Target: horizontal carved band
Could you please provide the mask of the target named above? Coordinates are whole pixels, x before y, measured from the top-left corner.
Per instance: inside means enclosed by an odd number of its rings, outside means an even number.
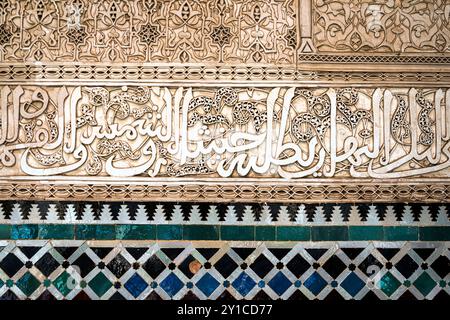
[[[51,1],[46,0],[1,0],[0,5],[0,61],[15,62],[34,61],[109,62],[135,62],[266,63],[274,65],[297,63],[297,54],[318,52],[345,53],[384,53],[395,55],[399,53],[416,54],[422,53],[445,54],[450,53],[449,2],[444,0],[416,1],[368,1],[278,0],[262,1],[254,0],[206,1],[116,0],[100,1],[78,0]]]
[[[379,86],[379,83],[403,86],[407,84],[425,86],[436,86],[436,82],[443,86],[450,86],[450,62],[436,65],[420,65],[397,66],[393,69],[385,68],[359,58],[358,67],[352,64],[346,65],[339,58],[333,59],[331,55],[322,61],[335,64],[324,65],[310,62],[319,62],[316,55],[309,55],[304,64],[296,66],[239,65],[146,65],[133,64],[119,65],[108,65],[90,64],[86,65],[70,64],[0,64],[0,82],[5,83],[22,83],[51,82],[59,84],[76,82],[80,84],[102,81],[125,83],[136,81],[143,81],[157,85],[168,82],[185,84],[200,81],[203,86],[217,85],[218,81],[248,86],[248,81],[252,81],[252,85],[260,85],[267,86],[267,83],[285,83],[308,86],[335,86],[341,84],[347,84]]]
[[[120,87],[59,87],[5,86],[0,89],[1,124],[0,131],[0,169],[4,182],[0,190],[0,198],[102,199],[157,199],[162,197],[169,201],[197,199],[202,200],[232,201],[236,199],[254,201],[290,200],[295,201],[384,201],[389,199],[410,201],[442,201],[448,199],[450,156],[450,90],[402,88],[377,89],[327,88],[310,90],[301,88],[234,88],[230,87],[202,88],[126,86]],[[48,180],[39,186],[38,180]]]
[[[70,184],[60,182],[56,184],[49,181],[45,183],[0,183],[0,200],[7,200],[13,199],[22,200],[39,200],[43,199],[60,200],[89,200],[140,201],[149,200],[158,201],[162,199],[169,202],[192,201],[198,201],[233,202],[237,201],[258,202],[285,201],[301,203],[360,202],[448,202],[450,191],[450,182],[440,183],[409,183],[405,185],[378,182],[375,184],[370,182],[362,184],[354,181],[345,184],[333,182],[323,183],[307,183],[303,182],[292,185],[284,185],[279,182],[271,185],[232,183],[222,184],[218,182],[206,185],[195,181],[179,183],[145,184],[118,183],[114,184],[103,182],[97,184],[87,183],[76,183]]]

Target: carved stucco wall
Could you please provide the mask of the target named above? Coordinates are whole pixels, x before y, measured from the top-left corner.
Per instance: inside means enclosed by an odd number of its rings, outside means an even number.
[[[105,0],[0,0],[0,299],[314,299],[437,299],[450,297],[450,205],[450,0],[401,1],[397,0],[251,0]]]
[[[0,198],[100,198],[129,199],[148,198],[225,200],[239,199],[254,200],[360,201],[407,200],[440,201],[448,199],[450,158],[449,23],[450,2],[446,1],[322,1],[318,0],[264,1],[25,1],[3,0],[0,4],[0,66],[1,102],[0,169],[2,176]]]

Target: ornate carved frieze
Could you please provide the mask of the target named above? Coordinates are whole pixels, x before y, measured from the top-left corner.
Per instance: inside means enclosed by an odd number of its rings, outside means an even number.
[[[239,63],[255,62],[268,63],[294,63],[297,43],[296,20],[296,11],[292,0],[279,1],[275,0],[265,1],[221,0],[210,1],[200,0],[193,1],[129,0],[118,0],[98,1],[76,0],[59,1],[41,0],[32,1],[2,0],[0,8],[0,43],[2,50],[0,58],[4,61],[72,61],[97,62],[103,61],[120,62],[216,62]]]
[[[67,179],[89,181],[129,179],[146,183],[156,181],[174,182],[181,178],[188,182],[204,179],[212,181],[232,181],[236,183],[271,179],[274,184],[281,182],[300,186],[303,179],[314,179],[316,183],[326,184],[341,179],[352,179],[356,182],[396,179],[445,179],[449,176],[450,158],[450,90],[438,88],[431,89],[409,88],[326,88],[310,89],[297,87],[247,88],[221,87],[214,88],[126,86],[119,87],[65,86],[61,87],[3,86],[0,91],[1,101],[0,169],[3,179],[17,179],[67,181]]]
[[[95,1],[79,0],[0,0],[0,198],[104,199],[127,200],[151,199],[215,201],[348,201],[448,201],[450,190],[450,107],[449,2],[441,0],[412,1],[230,0],[198,1],[120,0]]]
[[[394,0],[378,1],[362,0],[314,0],[314,15],[313,24],[315,45],[318,51],[325,52],[383,52],[388,53],[433,52],[446,53],[450,52],[450,3],[446,0],[408,1]]]

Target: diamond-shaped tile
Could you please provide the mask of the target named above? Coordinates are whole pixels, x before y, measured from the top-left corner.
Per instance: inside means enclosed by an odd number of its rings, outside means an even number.
[[[165,270],[166,267],[162,261],[155,255],[153,255],[141,266],[153,279],[157,278],[161,272]]]
[[[182,271],[186,276],[186,277],[191,278],[198,272],[201,267],[201,264],[191,255],[190,255],[184,259],[182,263],[178,266],[178,269]]]
[[[431,268],[443,279],[447,277],[449,275],[450,271],[450,260],[445,256],[440,256],[431,264]]]
[[[317,296],[324,288],[327,284],[327,282],[321,277],[319,273],[315,272],[304,282],[304,286],[315,295]]]
[[[323,265],[322,267],[331,277],[336,278],[348,267],[336,256],[334,255],[328,259]]]
[[[125,283],[124,287],[136,298],[148,287],[148,285],[143,278],[136,273]]]
[[[219,285],[220,283],[213,277],[208,273],[206,273],[196,284],[197,287],[208,297],[214,292]]]
[[[301,255],[297,254],[286,264],[286,267],[298,278],[306,272],[311,266]]]
[[[251,291],[256,284],[256,283],[247,273],[243,272],[233,281],[232,286],[244,297]]]
[[[427,296],[433,289],[436,285],[436,283],[430,276],[427,272],[423,272],[413,283],[416,288],[425,296]]]
[[[401,284],[399,280],[391,273],[387,272],[380,280],[378,283],[378,287],[389,297],[399,288]]]
[[[273,268],[273,264],[265,255],[261,254],[254,261],[250,266],[250,267],[260,278],[264,278]]]
[[[341,284],[341,287],[345,289],[352,297],[355,297],[361,290],[365,285],[365,283],[353,272],[347,276]]]
[[[171,297],[175,296],[182,288],[184,285],[182,281],[173,273],[171,273],[160,283],[160,287]]]
[[[10,278],[14,276],[23,266],[24,265],[22,261],[17,258],[14,254],[10,253],[6,255],[2,261],[0,261],[0,269],[2,269]]]
[[[63,296],[67,296],[72,290],[75,286],[74,280],[67,272],[63,272],[61,275],[56,278],[53,282],[53,284]]]
[[[418,266],[418,265],[409,255],[405,255],[400,261],[395,264],[395,268],[407,279],[417,270]]]
[[[124,274],[130,269],[131,265],[123,256],[119,254],[112,260],[108,263],[107,268],[118,278],[122,277],[123,273]]]
[[[235,261],[226,254],[223,257],[217,261],[214,266],[217,271],[222,274],[223,277],[226,278],[236,269],[238,265],[237,265]]]
[[[16,282],[16,286],[28,297],[36,291],[37,289],[41,284],[38,279],[35,278],[31,273],[27,272]]]
[[[47,277],[55,270],[60,266],[60,265],[56,259],[54,259],[52,255],[48,252],[47,252],[35,263],[35,267],[38,269]]]
[[[112,286],[112,284],[109,280],[104,274],[100,272],[100,273],[95,276],[88,284],[91,289],[101,298]]]
[[[358,268],[368,276],[372,276],[373,270],[376,266],[377,269],[381,269],[382,265],[383,266],[381,262],[376,259],[373,255],[369,254],[358,266]]]
[[[293,284],[289,280],[282,272],[278,272],[268,283],[268,286],[279,296],[280,296]]]
[[[86,253],[83,253],[83,254],[79,256],[79,258],[75,260],[72,264],[74,266],[78,266],[80,270],[80,274],[83,278],[87,276],[95,267],[95,264],[91,259]]]

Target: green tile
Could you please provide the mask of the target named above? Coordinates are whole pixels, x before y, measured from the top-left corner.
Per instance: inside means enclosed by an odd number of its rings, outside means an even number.
[[[74,225],[39,225],[39,238],[42,239],[74,239],[74,232],[75,228]]]
[[[255,240],[260,241],[275,241],[276,239],[276,228],[271,226],[256,226],[255,229]]]
[[[253,226],[221,226],[221,239],[224,240],[240,240],[245,241],[254,240],[255,232],[255,227]]]
[[[115,240],[115,225],[76,225],[76,239],[83,240],[95,239],[98,240]]]
[[[280,227],[276,227],[276,240],[279,241],[310,241],[311,239],[311,229],[310,227],[300,226],[278,226]]]
[[[450,227],[421,227],[420,229],[419,227],[420,240],[423,241],[450,241]]]
[[[30,272],[27,272],[16,282],[16,286],[28,297],[35,292],[40,285],[41,285],[40,281],[33,276]]]
[[[207,225],[186,225],[184,226],[183,227],[183,239],[188,240],[219,240],[219,226]]]
[[[64,297],[68,295],[72,290],[71,286],[75,280],[66,272],[63,272],[60,276],[56,278],[53,284],[57,289]]]
[[[12,226],[11,235],[11,239],[15,240],[26,239],[37,239],[38,237],[38,225],[14,225]]]
[[[418,240],[418,228],[416,227],[411,227],[401,226],[399,227],[384,227],[384,240],[389,241],[413,241]]]
[[[182,240],[182,238],[183,230],[181,225],[158,225],[157,228],[157,239],[160,240]]]
[[[389,272],[387,272],[380,280],[378,283],[378,287],[389,297],[400,287],[401,283],[394,275]]]
[[[413,284],[425,297],[432,291],[437,284],[430,276],[427,272],[423,272],[416,280]]]
[[[311,231],[312,237],[312,241],[344,241],[348,240],[348,227],[344,226],[313,226]]]
[[[0,225],[0,239],[10,239],[11,235],[11,225]]]
[[[102,273],[98,273],[89,283],[89,287],[97,294],[97,296],[101,298],[112,286],[112,284],[106,276]]]
[[[156,239],[156,226],[152,225],[116,225],[116,239],[123,240],[152,240]]]
[[[350,226],[349,229],[349,240],[357,241],[360,240],[383,240],[384,238],[384,230],[382,226]]]

